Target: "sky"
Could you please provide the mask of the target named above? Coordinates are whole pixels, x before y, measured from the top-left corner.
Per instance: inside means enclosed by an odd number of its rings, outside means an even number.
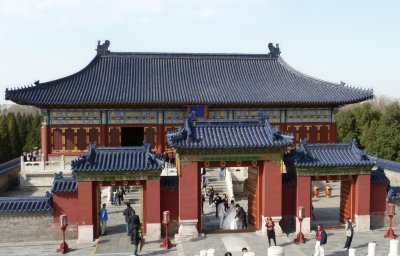
[[[44,82],[64,77],[82,69],[95,57],[97,41],[110,40],[111,44],[109,50],[117,52],[177,52],[200,53],[245,53],[268,54],[268,42],[279,43],[281,51],[281,57],[290,65],[301,72],[320,79],[338,83],[342,81],[351,86],[373,89],[376,96],[386,96],[400,98],[400,0],[377,1],[313,0],[281,0],[277,1],[245,0],[120,0],[116,1],[102,0],[0,0],[0,104],[12,103],[4,99],[5,89],[32,84],[37,80]]]

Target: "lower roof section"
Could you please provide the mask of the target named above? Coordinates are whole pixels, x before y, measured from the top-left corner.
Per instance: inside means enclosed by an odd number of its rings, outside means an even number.
[[[42,197],[0,197],[0,213],[11,212],[47,212],[52,211],[52,198],[50,193],[46,191],[46,195]]]
[[[150,144],[144,143],[144,146],[140,147],[118,147],[98,148],[94,145],[90,145],[89,152],[79,157],[71,163],[72,173],[78,177],[82,175],[103,174],[142,174],[156,172],[161,173],[164,166],[164,161],[161,155],[158,155],[152,152]]]

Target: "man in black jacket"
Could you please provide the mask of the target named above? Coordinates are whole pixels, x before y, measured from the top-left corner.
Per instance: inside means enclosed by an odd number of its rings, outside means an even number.
[[[131,207],[130,203],[126,203],[127,208],[125,210],[124,208],[123,214],[125,217],[126,227],[127,235],[130,236],[131,234],[130,229],[128,223],[129,216],[133,215],[134,214],[134,210]]]
[[[128,220],[128,224],[131,231],[131,244],[135,245],[134,246],[134,255],[137,255],[137,251],[140,238],[139,231],[141,225],[139,216],[134,213],[136,212],[133,212],[133,214],[129,216]]]
[[[238,218],[239,220],[238,229],[239,227],[243,229],[243,228],[247,228],[246,213],[243,208],[244,207],[242,207],[238,204],[235,205],[235,206],[237,210],[237,214],[236,214],[235,218]]]

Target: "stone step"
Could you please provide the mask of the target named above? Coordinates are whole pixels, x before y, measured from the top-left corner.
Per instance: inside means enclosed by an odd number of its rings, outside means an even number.
[[[29,176],[25,179],[24,180],[21,176],[20,182],[20,186],[21,188],[26,187],[51,187],[53,183],[54,177],[54,175],[50,175],[52,176]]]

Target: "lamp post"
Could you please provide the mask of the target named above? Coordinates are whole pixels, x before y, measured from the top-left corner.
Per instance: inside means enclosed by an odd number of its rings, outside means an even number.
[[[65,232],[68,225],[67,220],[67,215],[60,215],[60,223],[61,229],[63,233],[63,241],[60,245],[60,248],[57,249],[57,252],[65,253],[69,251],[69,249],[68,245],[65,241]]]
[[[299,225],[300,229],[298,235],[297,233],[297,237],[294,240],[295,243],[301,243],[299,244],[305,243],[304,233],[303,235],[302,230],[302,223],[304,216],[304,207],[300,206],[298,208],[298,215],[297,217],[299,221]]]
[[[163,224],[165,224],[165,238],[161,244],[160,243],[160,247],[169,249],[171,247],[171,243],[168,237],[168,225],[170,221],[170,212],[168,211],[164,211],[163,214]]]
[[[388,238],[395,239],[396,237],[392,228],[392,221],[393,217],[395,214],[395,205],[392,203],[387,203],[387,210],[386,210],[389,217],[389,228],[384,236],[386,238]]]

